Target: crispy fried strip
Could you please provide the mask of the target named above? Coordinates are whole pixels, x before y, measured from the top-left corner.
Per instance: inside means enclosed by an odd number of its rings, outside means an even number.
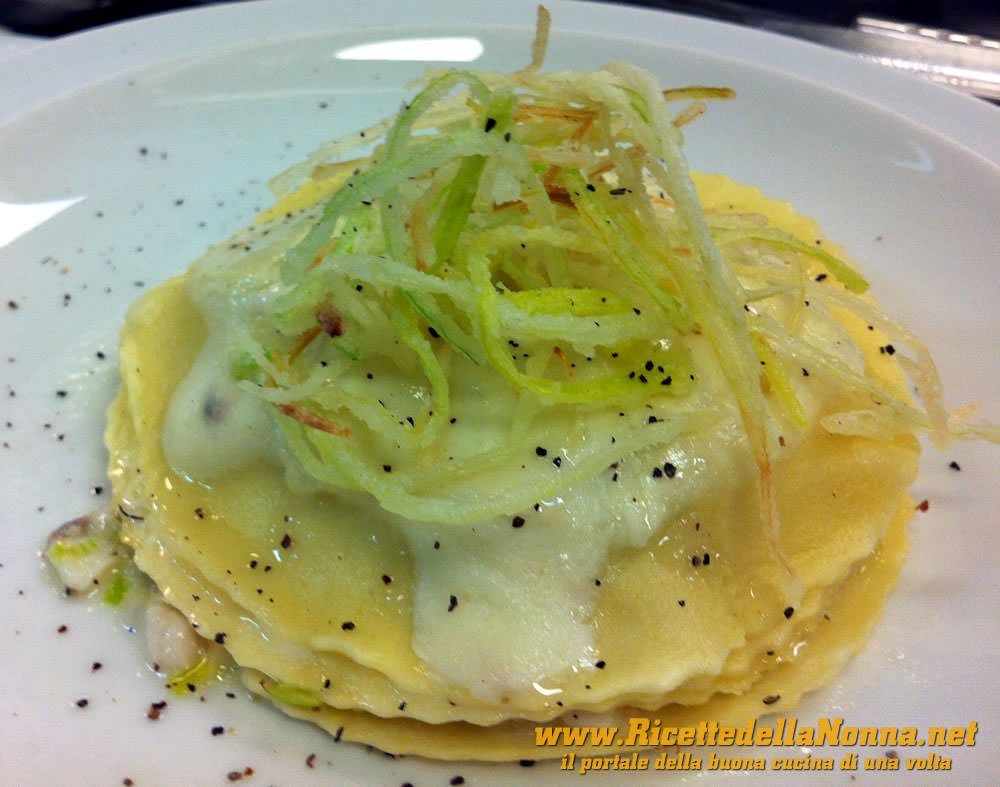
[[[289,353],[288,361],[291,365],[305,349],[319,334],[323,330],[317,325],[302,334]]]
[[[546,7],[540,4],[537,6],[536,28],[531,50],[531,63],[523,70],[531,72],[539,70],[543,64],[547,50],[549,33],[551,26],[551,15]]]
[[[707,111],[707,105],[699,101],[691,104],[686,107],[674,118],[672,122],[674,126],[680,128],[695,120]]]
[[[574,204],[569,194],[564,188],[557,186],[547,186],[546,191],[549,197],[552,202],[564,205],[570,207],[574,207]]]
[[[596,112],[592,109],[569,107],[557,107],[533,103],[518,104],[514,117],[517,122],[525,122],[537,118],[549,120],[570,120],[582,123],[587,122],[591,124],[596,117]]]
[[[735,98],[736,94],[735,91],[727,87],[690,86],[681,88],[664,89],[662,93],[665,100],[672,101],[694,99],[719,99],[723,100]]]
[[[570,379],[574,378],[574,370],[564,350],[559,346],[555,346],[553,349],[553,353],[559,358],[565,370],[567,375]]]
[[[295,404],[274,403],[275,407],[281,412],[306,426],[331,434],[344,437],[350,436],[352,429],[337,424]]]

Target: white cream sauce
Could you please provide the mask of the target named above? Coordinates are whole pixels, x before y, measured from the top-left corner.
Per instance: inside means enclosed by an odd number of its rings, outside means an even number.
[[[175,392],[168,408],[164,427],[163,446],[167,460],[175,470],[193,480],[208,483],[216,476],[245,467],[258,458],[273,455],[274,425],[266,404],[241,389],[229,374],[227,342],[224,335],[212,334],[189,372]]]
[[[550,692],[545,683],[569,671],[591,670],[600,658],[591,624],[596,588],[611,549],[643,546],[666,519],[676,516],[716,482],[723,483],[746,444],[734,414],[729,427],[714,425],[710,439],[703,434],[681,437],[667,450],[646,450],[618,464],[616,482],[611,468],[597,478],[520,514],[525,524],[515,528],[513,517],[460,526],[407,522],[399,523],[411,546],[415,567],[413,647],[417,655],[444,678],[466,688],[482,700],[497,701],[504,693],[533,687],[542,694]],[[677,469],[673,477],[653,477],[652,468],[669,462]]]

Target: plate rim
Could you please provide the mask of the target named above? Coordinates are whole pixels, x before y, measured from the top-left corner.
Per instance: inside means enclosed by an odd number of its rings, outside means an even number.
[[[157,64],[194,56],[200,52],[260,41],[260,25],[268,26],[274,39],[322,33],[323,27],[351,34],[402,28],[464,28],[486,26],[531,31],[535,0],[510,0],[502,4],[475,5],[472,9],[462,0],[434,0],[429,10],[387,0],[371,0],[363,4],[346,0],[256,0],[241,3],[224,3],[157,14],[68,35],[10,55],[0,73],[0,128],[43,105],[110,79]],[[553,36],[564,34],[595,34],[698,52],[771,71],[864,102],[951,141],[1000,171],[1000,110],[980,100],[906,74],[902,74],[826,46],[744,26],[663,10],[577,0],[546,0],[553,15]],[[392,24],[370,24],[391,17]],[[33,80],[22,79],[24,73],[33,73]]]
[[[657,31],[651,26],[643,27],[645,17],[654,18],[659,26],[676,23],[682,28],[717,30],[720,26],[730,31],[726,34],[742,40],[749,34],[757,39],[747,51],[738,53],[711,50],[712,56],[730,62],[740,62],[742,54],[744,62],[753,62],[748,59],[756,46],[771,46],[775,39],[781,42],[778,55],[805,47],[819,54],[821,64],[824,69],[835,59],[841,65],[847,64],[866,78],[876,72],[892,80],[905,80],[908,87],[921,96],[928,90],[936,94],[936,107],[945,106],[941,102],[952,102],[964,108],[958,118],[972,127],[970,111],[977,118],[990,118],[993,130],[998,130],[996,122],[1000,117],[992,108],[940,87],[923,83],[905,76],[882,73],[877,66],[856,61],[848,55],[813,45],[734,26],[654,11],[643,11],[639,9],[625,9],[630,20],[629,24],[649,35],[635,36],[633,40],[654,44]],[[25,73],[24,61],[36,57],[40,58],[39,62],[51,66],[54,58],[56,66],[65,67],[67,60],[59,61],[58,52],[84,53],[106,49],[110,43],[118,40],[121,33],[117,28],[129,28],[124,32],[139,38],[136,28],[145,25],[159,26],[166,17],[161,16],[118,25],[108,29],[74,35],[71,40],[52,42],[59,49],[53,50],[43,48],[27,52],[7,62],[17,65],[6,74],[0,73],[0,133],[3,133],[5,121],[4,113],[9,95],[5,90],[7,83],[13,81],[15,73]],[[66,76],[53,75],[52,89],[56,91],[48,100],[57,100],[64,95],[71,95],[78,90],[97,88],[126,72],[156,66],[185,58],[184,54],[164,55],[154,41],[149,47],[142,46],[130,53],[122,53],[119,59],[114,53],[104,52],[105,62],[96,70],[94,78],[74,86]],[[763,71],[777,72],[784,77],[830,90],[896,117],[903,123],[913,125],[957,145],[991,168],[985,174],[992,176],[1000,173],[985,155],[991,151],[994,159],[1000,161],[997,148],[1000,141],[1000,134],[990,134],[992,145],[977,150],[975,145],[982,143],[975,140],[970,144],[943,131],[927,125],[902,112],[897,112],[868,96],[859,96],[846,87],[817,82],[802,74],[796,75],[767,64],[754,63],[755,67]],[[599,9],[601,14],[611,13],[617,7],[597,6],[587,3],[574,3],[551,2],[557,21],[557,30],[569,34],[596,35],[628,41],[630,36],[612,29],[599,30],[595,27],[603,17],[578,17],[578,26],[558,26],[560,14],[569,21],[570,13],[562,13],[586,5]],[[213,19],[220,20],[232,18],[235,5],[208,7],[169,15],[172,30],[185,30],[194,15],[209,12],[226,11]],[[220,23],[225,32],[226,42],[207,46],[220,52],[229,46],[239,47],[254,42],[254,37],[244,32],[236,33]],[[294,5],[305,7],[326,9],[324,13],[332,13],[331,7],[348,4],[351,0],[332,0],[325,2],[306,0]],[[710,50],[686,43],[661,42],[673,50],[694,54]],[[402,25],[383,25],[378,27],[369,26],[345,27],[342,32],[349,34],[362,34],[366,31],[389,30]],[[497,23],[495,29],[524,31],[527,43],[531,24],[521,24]],[[306,31],[306,21],[299,19],[294,26],[304,35],[322,35],[334,28]],[[472,23],[460,24],[423,24],[423,28],[444,27],[451,29],[468,28]],[[268,6],[271,11],[278,8],[287,9],[288,3],[260,2],[254,6]],[[529,0],[514,0],[514,8],[530,9],[534,4]],[[460,6],[453,0],[443,0],[435,4],[436,8]],[[33,112],[38,104],[25,108],[23,114]],[[405,24],[409,30],[421,26],[414,22]],[[12,119],[23,116],[19,110]],[[376,0],[381,5],[387,5],[383,0]],[[58,85],[70,85],[65,90]],[[184,20],[176,19],[184,15]]]

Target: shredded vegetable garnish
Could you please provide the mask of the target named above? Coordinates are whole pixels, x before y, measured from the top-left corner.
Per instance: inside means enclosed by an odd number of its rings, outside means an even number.
[[[119,570],[114,575],[110,583],[103,593],[103,601],[111,606],[119,606],[124,600],[130,588],[130,584],[123,570]]]
[[[823,249],[775,229],[763,217],[705,213],[688,171],[680,128],[705,112],[704,100],[732,98],[729,88],[699,86],[662,90],[650,73],[619,63],[591,72],[540,72],[547,43],[548,15],[542,9],[529,67],[509,75],[455,70],[432,72],[396,116],[327,146],[273,182],[281,200],[264,221],[269,228],[292,220],[283,248],[195,272],[194,282],[232,291],[229,318],[238,326],[229,364],[241,386],[270,403],[296,467],[329,489],[365,491],[390,510],[418,520],[464,522],[516,512],[641,450],[666,445],[699,417],[729,408],[741,424],[759,474],[762,521],[779,557],[772,468],[779,435],[817,423],[847,434],[931,428],[938,437],[990,434],[990,429],[947,422],[931,357],[912,335],[860,296],[869,285],[850,265]],[[922,398],[923,406],[892,394],[804,328],[811,314],[829,314],[831,308],[853,312],[891,336]],[[802,366],[825,383],[870,396],[871,408],[819,420],[797,388]],[[478,407],[510,410],[506,431],[477,422]],[[558,462],[535,456],[536,445],[559,446]],[[725,393],[706,389],[703,380],[721,380]]]
[[[205,653],[196,662],[186,669],[170,677],[166,683],[167,688],[177,695],[182,696],[192,693],[199,687],[203,686],[216,677],[220,666],[210,653]]]
[[[320,708],[323,704],[323,700],[317,693],[305,688],[261,678],[260,683],[263,690],[274,699],[292,706],[306,708]]]
[[[48,548],[47,555],[51,562],[56,562],[82,559],[96,552],[99,547],[96,539],[91,538],[75,541],[56,540]]]

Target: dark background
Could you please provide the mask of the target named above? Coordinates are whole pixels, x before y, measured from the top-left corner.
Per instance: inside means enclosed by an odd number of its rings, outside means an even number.
[[[1000,2],[995,0],[835,0],[820,2],[805,0],[758,0],[754,2],[730,2],[726,0],[623,0],[629,4],[694,13],[753,25],[764,15],[812,21],[848,27],[858,15],[867,15],[989,37],[1000,37]],[[132,17],[179,8],[210,4],[216,0],[0,0],[0,24],[20,33],[48,36],[60,35]]]

